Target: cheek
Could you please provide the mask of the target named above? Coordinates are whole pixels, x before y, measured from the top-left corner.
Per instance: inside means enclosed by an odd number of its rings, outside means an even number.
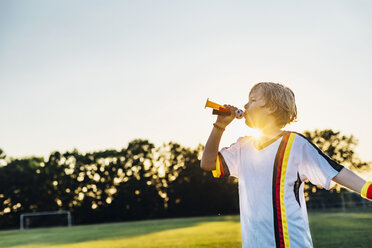
[[[251,111],[258,111],[256,110],[260,108],[259,104],[255,103],[254,103],[250,105],[248,109]]]

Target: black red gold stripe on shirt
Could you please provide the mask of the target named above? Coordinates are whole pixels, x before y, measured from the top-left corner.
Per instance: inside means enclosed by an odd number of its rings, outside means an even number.
[[[296,134],[290,132],[286,132],[283,137],[276,155],[274,165],[273,176],[272,189],[274,224],[275,239],[277,248],[285,248],[290,247],[289,240],[288,227],[284,200],[285,180],[286,173],[290,151],[293,143],[294,138]]]
[[[372,200],[372,181],[371,183],[370,181],[365,183],[361,190],[361,196],[369,200]]]
[[[216,159],[216,169],[212,171],[213,176],[217,178],[225,177],[230,175],[228,168],[224,159],[221,153],[219,152]]]

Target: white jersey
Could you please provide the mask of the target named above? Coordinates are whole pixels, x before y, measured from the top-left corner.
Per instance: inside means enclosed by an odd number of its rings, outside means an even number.
[[[304,181],[308,180],[312,183],[327,189],[331,189],[331,180],[344,167],[332,160],[304,136],[298,133],[285,131],[282,134],[265,143],[261,148],[255,148],[253,137],[243,137],[229,147],[221,149],[218,156],[216,169],[213,173],[214,177],[233,176],[238,178],[239,192],[240,215],[243,247],[269,248],[273,247],[282,248],[286,247],[297,248],[313,247],[308,222],[307,210],[304,195]]]

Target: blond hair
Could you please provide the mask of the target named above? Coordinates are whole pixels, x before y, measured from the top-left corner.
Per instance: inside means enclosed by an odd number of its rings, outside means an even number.
[[[273,115],[276,119],[277,123],[281,128],[290,123],[297,121],[297,109],[295,101],[295,96],[292,90],[282,84],[270,82],[261,82],[254,85],[251,90],[250,93],[260,88],[266,103],[264,107],[268,107],[274,111]]]

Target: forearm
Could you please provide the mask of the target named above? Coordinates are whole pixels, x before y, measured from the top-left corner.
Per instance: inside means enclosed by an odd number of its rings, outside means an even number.
[[[229,109],[231,114],[227,116],[218,115],[217,118],[216,122],[213,124],[213,128],[211,133],[205,146],[204,152],[203,153],[201,163],[201,168],[205,170],[210,171],[214,170],[216,167],[216,161],[218,153],[220,140],[225,129],[232,121],[235,117],[235,112],[238,108],[228,105],[224,105],[225,107]]]
[[[343,168],[338,174],[337,176],[332,179],[332,180],[341,185],[351,190],[360,194],[362,188],[366,182],[366,181],[347,168]]]
[[[201,163],[201,168],[208,171],[211,171],[215,169],[216,160],[219,148],[219,144],[223,133],[223,130],[213,127],[212,131],[208,139],[202,156]]]

